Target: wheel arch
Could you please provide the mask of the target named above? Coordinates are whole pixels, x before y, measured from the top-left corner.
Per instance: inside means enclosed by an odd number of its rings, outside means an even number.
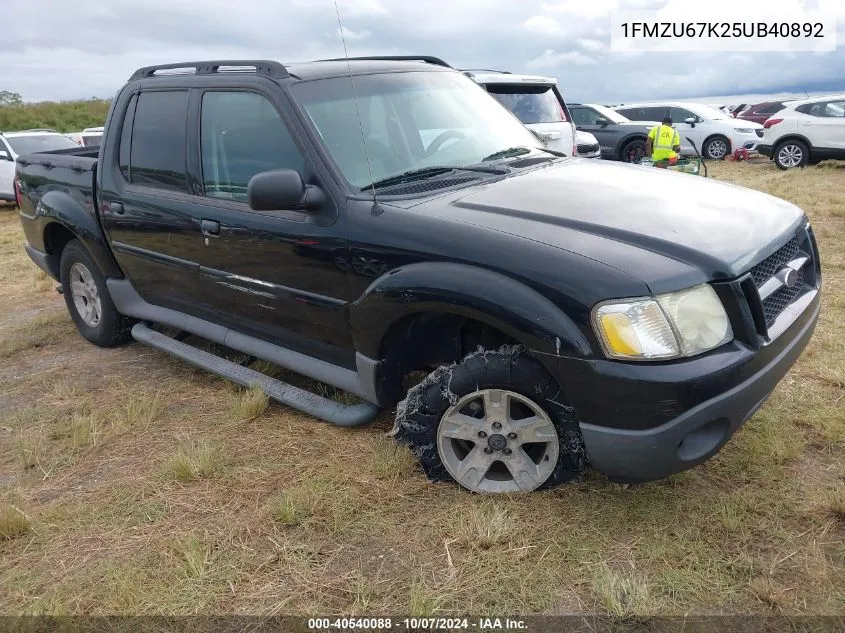
[[[776,140],[772,145],[772,154],[774,155],[779,147],[785,143],[791,141],[799,141],[805,144],[811,154],[813,149],[812,145],[808,138],[799,133],[789,133]]]
[[[469,265],[436,262],[414,264],[391,271],[376,280],[350,308],[350,318],[356,349],[364,355],[382,360],[383,380],[387,400],[396,395],[396,384],[410,371],[423,368],[430,363],[454,361],[478,346],[491,347],[507,344],[521,344],[551,370],[560,355],[587,356],[592,352],[591,344],[572,319],[546,297],[523,283],[500,273]]]
[[[62,250],[71,239],[77,239],[91,255],[105,277],[123,277],[123,274],[110,251],[98,219],[78,202],[65,192],[54,190],[44,194],[38,202],[37,213],[41,216],[44,226],[42,233],[45,248],[57,272]]]

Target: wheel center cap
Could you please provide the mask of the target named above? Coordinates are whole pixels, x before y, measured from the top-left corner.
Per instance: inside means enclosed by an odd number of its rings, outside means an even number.
[[[488,447],[495,451],[499,451],[503,449],[507,446],[507,441],[504,435],[498,434],[493,434],[488,437]]]

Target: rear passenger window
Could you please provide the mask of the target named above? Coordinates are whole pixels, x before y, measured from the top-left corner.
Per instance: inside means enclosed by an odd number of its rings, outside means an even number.
[[[186,126],[188,103],[188,91],[169,91],[167,92],[144,92],[139,95],[135,112],[130,155],[130,183],[177,191],[187,191],[186,164]]]
[[[304,158],[272,103],[260,94],[245,92],[207,92],[203,95],[201,121],[201,149],[204,192],[206,196],[245,202],[248,183],[252,176],[262,172],[280,169],[290,169],[303,172]]]

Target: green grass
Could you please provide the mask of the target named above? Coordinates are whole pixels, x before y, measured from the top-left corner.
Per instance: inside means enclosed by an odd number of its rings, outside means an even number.
[[[190,482],[215,476],[223,472],[227,463],[221,447],[217,444],[209,441],[200,441],[198,442],[186,442],[165,462],[164,469],[165,474],[180,482]]]
[[[15,539],[24,535],[30,530],[30,520],[22,511],[15,507],[10,505],[4,505],[0,507],[0,541]]]
[[[85,128],[103,126],[111,103],[107,100],[93,98],[88,100],[57,102],[42,102],[0,106],[0,130],[11,131],[28,129],[45,128],[54,129],[60,132],[70,132],[81,131]]]
[[[234,419],[240,421],[247,421],[256,419],[264,413],[269,405],[269,399],[262,389],[259,385],[254,385],[247,389],[238,389],[232,396],[231,412]]]
[[[823,307],[817,330],[808,348],[765,405],[713,460],[667,480],[625,488],[592,473],[581,481],[531,495],[494,497],[467,494],[452,483],[429,484],[408,451],[387,437],[394,412],[386,411],[371,427],[340,429],[285,407],[268,405],[256,390],[232,389],[222,380],[136,343],[106,350],[87,344],[75,333],[59,294],[35,291],[39,280],[21,247],[22,235],[16,214],[0,212],[0,400],[0,525],[16,536],[0,540],[0,609],[3,613],[100,614],[413,614],[417,615],[575,613],[627,616],[725,613],[742,614],[830,615],[845,612],[845,342],[840,333],[845,314],[845,220],[841,199],[845,169],[827,166],[783,174],[770,165],[712,164],[714,176],[756,187],[797,203],[809,212],[820,244],[824,271]],[[252,367],[303,387],[314,382],[258,361]],[[323,395],[343,400],[344,396],[326,388]]]

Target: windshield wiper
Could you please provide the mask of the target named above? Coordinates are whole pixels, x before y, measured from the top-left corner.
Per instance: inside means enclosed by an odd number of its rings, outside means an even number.
[[[410,170],[397,175],[388,177],[374,182],[361,188],[362,191],[369,189],[376,189],[404,183],[411,182],[445,174],[455,171],[468,171],[486,173],[498,175],[504,175],[508,173],[507,169],[500,167],[469,165],[467,166],[433,166]]]
[[[534,150],[545,152],[560,157],[567,157],[567,154],[556,150],[552,150],[544,147],[538,147],[518,146],[501,150],[484,157],[481,162],[484,162],[519,156],[529,153]]]
[[[481,162],[493,161],[498,159],[519,156],[531,152],[531,148],[522,146],[517,146],[504,149],[493,153],[483,158]]]

